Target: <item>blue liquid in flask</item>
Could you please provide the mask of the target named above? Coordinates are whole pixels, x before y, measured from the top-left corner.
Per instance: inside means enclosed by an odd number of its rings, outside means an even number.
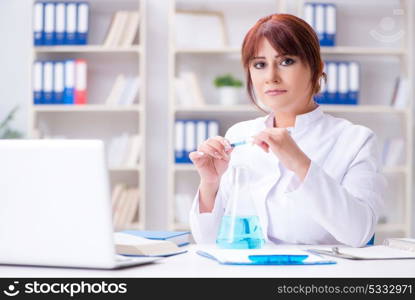
[[[219,248],[232,249],[256,249],[260,248],[264,245],[265,241],[263,237],[262,229],[260,225],[258,216],[253,216],[233,217],[226,215],[222,219],[221,225],[219,231],[216,241],[216,243]],[[232,219],[234,219],[234,226],[232,229]],[[229,231],[233,230],[233,234]]]

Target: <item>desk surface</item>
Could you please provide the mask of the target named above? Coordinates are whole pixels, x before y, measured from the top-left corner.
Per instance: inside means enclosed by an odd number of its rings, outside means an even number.
[[[133,267],[117,270],[94,270],[59,268],[15,266],[0,266],[0,277],[92,277],[212,277],[325,277],[401,277],[415,277],[415,259],[395,260],[358,261],[336,258],[329,258],[337,261],[337,264],[331,265],[287,266],[248,266],[222,265],[215,261],[201,256],[195,252],[199,249],[203,249],[203,246],[195,245],[184,247],[189,251],[186,253],[166,258],[150,264]]]

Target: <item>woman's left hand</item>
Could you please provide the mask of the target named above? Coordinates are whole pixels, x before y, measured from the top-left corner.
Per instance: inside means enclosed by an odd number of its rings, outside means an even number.
[[[253,137],[253,143],[257,145],[266,152],[272,151],[286,168],[292,171],[302,180],[304,179],[310,166],[311,161],[298,146],[291,136],[288,130],[284,128],[268,128]]]

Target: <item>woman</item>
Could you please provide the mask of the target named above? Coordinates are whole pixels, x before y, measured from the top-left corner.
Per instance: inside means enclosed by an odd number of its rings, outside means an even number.
[[[275,14],[259,20],[246,34],[242,47],[242,62],[246,72],[247,90],[252,101],[258,105],[258,100],[272,112],[268,116],[238,123],[231,127],[224,137],[217,137],[206,140],[190,156],[200,176],[200,186],[190,213],[190,224],[193,235],[197,243],[214,243],[232,186],[229,165],[241,163],[247,164],[252,175],[251,187],[254,192],[254,202],[266,240],[277,243],[326,244],[344,244],[357,247],[366,245],[373,235],[383,201],[381,196],[386,182],[380,172],[375,134],[368,128],[325,114],[312,98],[320,89],[320,81],[325,79],[318,39],[312,28],[300,18],[286,14]],[[229,143],[249,138],[253,138],[253,146],[231,147]]]

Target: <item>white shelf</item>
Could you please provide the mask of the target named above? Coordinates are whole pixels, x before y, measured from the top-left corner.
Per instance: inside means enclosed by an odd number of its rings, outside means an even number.
[[[33,49],[37,53],[141,53],[141,47],[137,45],[136,46],[122,47],[105,47],[101,45],[87,45],[83,46],[38,46]]]
[[[142,111],[142,107],[140,105],[120,106],[97,105],[91,104],[87,104],[85,105],[34,105],[32,109],[36,112],[138,112]]]

